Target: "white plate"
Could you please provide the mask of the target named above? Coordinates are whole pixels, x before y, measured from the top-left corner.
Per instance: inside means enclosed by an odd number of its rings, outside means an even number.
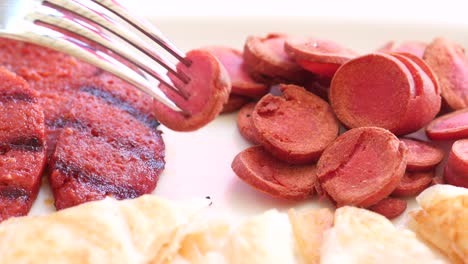
[[[210,196],[213,204],[208,211],[211,215],[228,215],[234,220],[262,212],[268,209],[276,208],[282,211],[292,207],[317,207],[330,206],[330,203],[313,198],[302,202],[291,202],[274,198],[255,190],[237,178],[230,166],[235,155],[250,145],[238,133],[235,120],[236,113],[221,116],[207,126],[195,132],[189,133],[174,132],[162,127],[164,140],[166,144],[166,166],[154,194],[176,200]],[[447,37],[468,47],[468,25],[409,24],[387,21],[330,20],[306,18],[240,18],[202,18],[154,19],[155,24],[179,47],[185,51],[206,45],[226,45],[241,49],[247,35],[263,35],[269,32],[283,32],[308,36],[314,36],[331,39],[363,53],[372,51],[390,40],[417,40],[428,41],[437,36]],[[46,184],[43,184],[40,194],[30,214],[44,214],[54,211],[51,193]],[[412,197],[409,201],[409,209],[416,207]],[[402,216],[394,221],[401,224]],[[419,133],[418,137],[424,137],[423,133]]]

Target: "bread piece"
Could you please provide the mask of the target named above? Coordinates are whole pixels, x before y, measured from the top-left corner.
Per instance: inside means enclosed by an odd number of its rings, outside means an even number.
[[[449,185],[436,185],[427,189],[417,197],[417,201],[422,209],[417,211],[410,212],[409,227],[424,239],[430,242],[448,256],[453,263],[468,263],[468,189]]]
[[[243,264],[247,263],[252,264],[285,264],[302,263],[300,257],[296,252],[296,246],[287,216],[275,210],[270,210],[263,214],[251,217],[239,223],[228,222],[228,219],[224,219],[228,226],[228,232],[222,222],[214,222],[208,223],[202,228],[187,235],[181,244],[179,252],[171,264],[203,263],[218,264]]]
[[[332,227],[333,223],[333,214],[327,207],[322,209],[315,209],[299,212],[297,212],[293,209],[289,209],[288,214],[289,220],[291,224],[295,240],[296,240],[298,249],[305,263],[316,264],[320,263],[320,249],[323,242],[323,235],[325,231]]]
[[[291,228],[286,215],[280,213],[275,210],[270,210],[263,214],[247,220],[234,230],[225,247],[224,251],[230,264],[243,264],[247,263],[264,264],[279,264],[298,263],[298,256],[295,255],[294,242]]]
[[[178,245],[177,252],[171,258],[166,260],[165,264],[218,264],[228,263],[221,251],[228,238],[231,231],[231,225],[222,219],[217,221],[200,221],[190,226],[185,236]]]
[[[390,221],[383,216],[367,210],[354,207],[345,206],[337,209],[335,213],[334,223],[334,227],[325,232],[324,241],[321,250],[321,263],[327,264],[332,263],[357,263],[361,264],[374,263],[396,263],[400,264],[407,263],[448,263],[442,256],[438,256],[427,246],[418,240],[415,234],[409,230],[397,230]]]
[[[119,201],[108,198],[102,201],[92,202],[44,216],[12,218],[0,224],[0,258],[2,264],[41,263],[93,264],[98,263],[126,264],[131,263],[159,263],[161,250],[175,241],[180,227],[190,221],[196,212],[204,206],[202,201],[191,203],[180,204],[164,200],[151,195],[146,195],[133,200]]]

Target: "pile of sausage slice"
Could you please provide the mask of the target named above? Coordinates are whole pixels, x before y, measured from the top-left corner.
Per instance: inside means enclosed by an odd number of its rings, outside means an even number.
[[[461,46],[447,39],[437,37],[430,43],[411,41],[398,44],[393,41],[368,54],[359,54],[330,40],[300,37],[277,33],[264,36],[248,36],[243,52],[225,46],[210,46],[203,49],[213,54],[227,70],[232,86],[229,100],[224,106],[224,113],[238,110],[237,125],[242,136],[254,145],[235,156],[231,167],[238,177],[254,188],[277,198],[297,200],[308,199],[316,194],[331,201],[337,206],[352,205],[370,209],[391,219],[403,213],[407,207],[405,197],[414,197],[430,185],[442,183],[468,187],[468,61]],[[450,154],[435,145],[432,140],[452,144]],[[428,140],[424,141],[411,136],[417,131],[425,131]],[[435,169],[447,156],[442,175],[435,174]]]

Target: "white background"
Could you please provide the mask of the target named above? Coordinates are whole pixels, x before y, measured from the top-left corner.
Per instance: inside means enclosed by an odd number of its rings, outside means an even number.
[[[229,1],[217,0],[158,0],[154,1],[148,0],[120,0],[141,13],[152,17],[197,16],[205,17],[210,16],[294,16],[344,18],[367,18],[387,20],[395,20],[413,22],[436,23],[468,24],[468,0],[429,0],[425,1],[399,0],[378,1],[364,0],[280,0],[257,1],[253,0],[233,0]]]

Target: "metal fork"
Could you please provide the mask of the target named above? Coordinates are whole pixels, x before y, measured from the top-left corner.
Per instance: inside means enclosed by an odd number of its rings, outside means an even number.
[[[176,85],[167,77],[165,69],[184,83],[188,83],[191,79],[182,73],[178,72],[174,63],[161,55],[161,47],[182,63],[189,67],[191,62],[184,58],[185,54],[178,49],[153,26],[144,20],[136,17],[115,0],[0,0],[0,36],[33,43],[51,48],[71,55],[96,66],[113,74],[130,83],[174,110],[183,111],[158,88],[157,81],[161,82],[187,100],[188,94],[180,85]],[[112,52],[105,52],[101,49],[96,49],[96,45]]]

